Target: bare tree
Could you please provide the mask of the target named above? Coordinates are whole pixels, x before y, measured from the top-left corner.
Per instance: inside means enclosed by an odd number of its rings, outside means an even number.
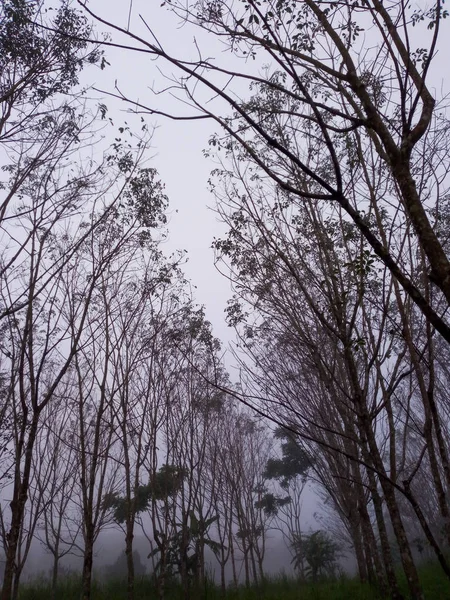
[[[42,509],[35,536],[52,556],[51,581],[51,599],[56,600],[60,563],[61,559],[70,554],[76,554],[79,540],[81,525],[77,518],[76,509],[73,500],[79,466],[77,462],[77,451],[73,434],[73,409],[65,403],[70,397],[71,386],[68,380],[59,398],[55,398],[47,408],[43,417],[36,448],[36,457],[33,469],[36,473],[36,485],[41,497]]]
[[[158,368],[160,364],[165,330],[180,309],[176,296],[181,291],[177,264],[165,260],[155,246],[142,257],[144,263],[137,274],[131,275],[132,270],[129,264],[118,280],[118,284],[105,310],[110,316],[108,324],[111,341],[111,366],[116,382],[116,390],[113,396],[116,426],[123,457],[124,493],[106,496],[104,502],[109,503],[114,510],[114,519],[123,526],[125,534],[125,553],[127,558],[128,596],[131,600],[134,596],[133,542],[136,516],[145,509],[145,496],[142,492],[148,475],[146,465],[151,464],[153,449],[160,425],[161,417],[156,416],[156,424],[153,419],[154,411],[158,411],[157,388],[158,384],[153,377],[161,378]]]

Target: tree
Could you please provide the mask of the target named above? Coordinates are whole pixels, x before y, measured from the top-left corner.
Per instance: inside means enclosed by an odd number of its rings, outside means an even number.
[[[203,309],[189,303],[182,307],[180,313],[166,333],[166,348],[170,353],[170,359],[166,363],[166,419],[162,430],[168,458],[184,472],[183,484],[173,501],[170,513],[162,514],[161,508],[152,505],[153,529],[158,531],[155,551],[159,553],[160,576],[164,577],[164,568],[168,569],[172,564],[172,570],[179,574],[186,599],[201,590],[206,579],[205,552],[207,548],[215,552],[220,551],[220,543],[213,539],[212,531],[218,517],[214,504],[211,500],[211,489],[214,485],[214,474],[210,470],[210,441],[216,430],[222,427],[221,419],[227,402],[226,396],[217,390],[213,382],[227,380],[219,357],[220,343],[212,336],[210,324],[206,321]]]
[[[294,553],[294,562],[297,566],[306,560],[307,566],[306,573],[310,576],[313,582],[317,582],[319,576],[333,576],[336,568],[337,554],[337,546],[329,537],[325,532],[319,530],[304,536],[302,539],[296,538],[293,543]]]
[[[79,491],[84,543],[83,598],[90,598],[94,543],[101,529],[109,519],[108,507],[102,497],[116,492],[121,482],[120,465],[129,458],[129,447],[115,431],[125,431],[116,417],[128,416],[117,412],[117,405],[124,407],[128,382],[126,368],[121,361],[126,359],[128,347],[124,329],[119,326],[129,308],[133,314],[131,293],[143,302],[166,280],[168,273],[158,248],[161,225],[165,223],[166,198],[153,170],[146,168],[135,171],[124,191],[123,201],[119,209],[97,229],[80,254],[78,264],[74,265],[72,280],[76,297],[78,281],[95,279],[95,289],[89,300],[84,333],[78,353],[74,358],[74,383],[71,397],[76,417],[76,445],[79,450],[80,482]],[[147,269],[143,269],[143,281],[138,283],[130,274],[147,262]],[[69,300],[68,319],[70,323],[76,322],[76,307]],[[134,342],[144,344],[148,333],[144,330],[141,338],[135,328]],[[127,532],[127,552],[132,555],[132,529]],[[126,482],[130,485],[130,467],[126,471]],[[71,329],[72,336],[76,336],[76,329]]]
[[[41,544],[52,556],[51,583],[51,600],[56,600],[57,588],[60,571],[60,561],[65,556],[76,553],[80,533],[81,523],[77,523],[74,502],[74,491],[76,487],[76,476],[79,466],[77,462],[77,450],[72,440],[73,415],[72,410],[64,403],[70,394],[70,385],[67,381],[67,388],[62,387],[60,396],[54,403],[49,405],[42,418],[42,422],[36,447],[36,456],[33,468],[35,472],[36,484],[42,505],[37,526],[37,533],[33,532],[33,537],[37,538]]]
[[[125,552],[119,554],[114,564],[105,567],[105,576],[112,580],[120,580],[121,578],[125,579],[127,577],[128,569],[128,558]],[[133,558],[134,572],[137,577],[142,577],[145,573],[145,566],[142,564],[140,555],[137,551],[133,551]]]
[[[42,1],[32,3],[21,0],[7,0],[0,5],[0,146],[2,150],[2,169],[6,177],[0,184],[0,188],[3,192],[0,207],[0,230],[2,234],[0,269],[2,300],[0,307],[0,319],[24,308],[27,302],[27,281],[13,290],[5,288],[4,277],[15,272],[19,278],[22,264],[33,247],[37,253],[36,235],[48,231],[54,234],[67,228],[82,205],[94,198],[99,170],[93,166],[82,170],[74,167],[79,161],[79,154],[93,143],[92,118],[78,87],[79,73],[86,65],[99,63],[102,52],[82,41],[69,40],[67,35],[77,32],[87,36],[92,32],[84,16],[63,1],[55,12],[50,12]],[[67,248],[67,253],[33,283],[34,298],[50,283],[52,278],[69,258],[73,249]]]
[[[296,438],[288,431],[278,428],[275,432],[275,438],[281,441],[281,458],[268,458],[263,476],[269,481],[274,479],[277,483],[280,490],[266,492],[262,499],[258,502],[257,507],[262,508],[270,516],[275,517],[275,521],[287,542],[288,547],[291,551],[297,546],[297,551],[302,537],[301,512],[302,496],[307,480],[309,471],[313,463],[312,459],[302,446],[298,444]],[[299,569],[300,575],[304,577],[303,562],[295,561],[295,567]]]
[[[114,515],[117,522],[123,524],[125,531],[125,554],[128,560],[128,598],[134,598],[134,582],[133,543],[135,523],[137,514],[148,508],[150,488],[140,483],[145,473],[144,465],[150,458],[158,431],[149,416],[155,409],[155,385],[152,380],[155,375],[155,363],[159,362],[164,332],[179,309],[175,294],[180,291],[180,274],[176,264],[165,260],[156,248],[138,276],[120,281],[108,310],[112,310],[112,302],[114,307],[109,323],[110,335],[116,342],[111,353],[114,373],[117,380],[115,398],[115,418],[119,432],[119,442],[123,451],[123,462],[125,497],[120,500],[118,496],[110,499],[115,509]]]

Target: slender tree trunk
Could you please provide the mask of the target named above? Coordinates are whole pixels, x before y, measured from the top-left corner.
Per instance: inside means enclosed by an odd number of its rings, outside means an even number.
[[[134,525],[134,519],[127,518],[126,528],[125,549],[127,565],[127,600],[134,600],[134,587],[135,575],[134,568],[133,547],[134,531],[133,533]]]
[[[407,581],[412,600],[425,600],[419,579],[417,569],[414,562],[410,546],[402,520],[394,490],[385,473],[384,468],[373,433],[370,426],[364,426],[364,431],[367,435],[372,463],[377,471],[380,475],[380,482],[384,495],[386,504],[399,548],[401,560]]]
[[[220,577],[221,595],[224,599],[226,595],[226,590],[225,569],[225,562],[222,560],[220,563]]]
[[[264,584],[265,579],[264,572],[263,563],[264,559],[263,557],[258,555],[258,566],[260,583],[263,584]]]
[[[10,504],[11,512],[11,522],[10,529],[7,535],[7,547],[3,585],[0,600],[13,600],[14,596],[14,585],[17,567],[16,560],[17,552],[26,503],[28,498],[28,493],[31,470],[32,455],[36,437],[39,418],[39,413],[36,412],[31,423],[26,446],[24,465],[22,475],[20,471],[20,462],[16,466],[16,471],[13,496],[13,499]]]
[[[93,556],[93,537],[88,531],[88,535],[86,535],[85,543],[85,547],[83,560],[82,579],[82,600],[90,600],[91,596],[92,580]]]
[[[359,414],[358,421],[361,437],[367,440],[369,452],[365,458],[370,461],[378,475],[393,528],[399,548],[402,565],[405,573],[412,600],[424,600],[424,597],[417,571],[399,509],[394,488],[387,475],[379,450],[375,434],[372,427],[372,422],[365,401],[365,396],[360,387],[357,368],[351,348],[351,343],[347,343],[344,352],[350,382],[353,390],[355,406]]]
[[[51,600],[57,600],[56,597],[56,592],[58,580],[59,562],[58,549],[56,548],[53,562],[52,573],[52,579],[51,596]]]
[[[403,330],[410,357],[416,376],[424,410],[424,422],[423,433],[426,444],[430,467],[431,475],[438,501],[439,510],[444,522],[444,528],[447,541],[450,545],[450,514],[446,494],[442,480],[440,468],[435,447],[434,429],[438,440],[438,446],[445,476],[448,476],[448,468],[447,453],[441,446],[439,439],[441,435],[440,420],[434,400],[434,363],[432,334],[429,325],[427,335],[429,350],[429,363],[427,368],[428,382],[427,386],[421,364],[412,337],[411,327],[404,308],[401,296],[397,292],[397,301],[401,309]]]
[[[354,531],[352,532],[352,536],[355,554],[358,570],[358,575],[361,582],[367,582],[369,578],[368,574],[368,570],[367,557],[364,550],[363,542],[361,532],[359,527],[353,527]]]
[[[253,542],[252,542],[250,546],[250,553],[252,570],[253,578],[255,584],[257,585],[259,581],[257,571],[255,556],[255,552]]]
[[[249,549],[245,546],[244,538],[243,541],[243,555],[244,563],[245,579],[245,583],[246,587],[250,587],[250,577],[249,564],[248,553]]]
[[[19,586],[20,574],[22,573],[17,570],[16,571],[14,577],[13,587],[12,600],[18,600],[19,590]]]
[[[393,559],[383,512],[383,504],[377,488],[375,476],[372,471],[368,468],[368,476],[371,489],[371,494],[374,506],[374,510],[379,534],[380,538],[381,552],[385,571],[391,598],[394,600],[403,600],[403,596],[399,590],[397,578],[393,563]]]
[[[157,578],[157,584],[158,594],[159,600],[165,600],[165,591],[166,569],[166,557],[165,544],[162,544],[160,548],[161,555],[160,562],[160,571]]]
[[[388,592],[385,575],[384,574],[377,543],[368,511],[365,504],[360,507],[362,519],[361,527],[362,527],[365,551],[367,561],[373,561],[374,578],[371,582],[376,584],[382,592],[384,596],[387,596]]]
[[[230,536],[229,542],[230,544],[230,552],[232,568],[233,582],[235,588],[237,588],[238,584],[238,582],[236,564],[235,554],[233,540],[231,534]]]
[[[187,524],[185,523],[181,545],[180,552],[180,570],[181,580],[183,588],[183,595],[185,600],[190,600],[190,585],[188,567],[187,561],[188,551],[187,535],[186,528]]]
[[[2,590],[1,596],[1,600],[11,600],[12,598],[14,576],[16,567],[16,558],[18,534],[17,531],[20,530],[20,516],[15,504],[13,505],[14,499],[11,503],[12,518],[11,523],[10,530],[8,534],[8,544],[5,559],[5,566]]]

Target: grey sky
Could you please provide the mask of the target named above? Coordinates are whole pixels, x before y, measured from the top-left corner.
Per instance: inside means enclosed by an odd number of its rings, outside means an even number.
[[[182,268],[195,287],[192,291],[197,302],[205,305],[207,316],[214,326],[214,334],[225,341],[232,338],[234,333],[225,325],[224,310],[227,300],[231,295],[230,283],[214,267],[214,255],[211,245],[213,238],[221,235],[226,230],[212,209],[215,201],[207,189],[207,180],[215,163],[203,157],[202,150],[207,147],[208,137],[217,129],[217,125],[209,121],[172,121],[163,117],[145,116],[149,127],[156,126],[152,142],[154,152],[149,154],[149,165],[157,169],[165,185],[170,204],[169,211],[169,238],[164,248],[166,254],[179,249],[187,251],[188,261]],[[150,88],[162,89],[168,84],[158,69],[158,65],[147,56],[109,48],[106,55],[111,66],[96,74],[90,70],[88,81],[105,90],[113,91],[116,81],[122,92],[144,104],[157,104],[176,114],[180,114],[181,105],[167,95],[155,97]],[[133,29],[144,33],[139,17],[140,11],[147,17],[164,42],[180,56],[184,57],[194,49],[194,35],[199,39],[199,31],[191,26],[181,27],[178,19],[158,2],[146,2],[134,0],[131,24]],[[112,3],[105,0],[96,0],[88,5],[99,14],[123,26],[128,22],[129,2]],[[105,97],[105,101],[114,120],[138,124],[138,120],[126,114],[128,106],[120,101]],[[97,33],[107,31],[106,27],[96,23]],[[114,41],[119,37],[113,33]]]

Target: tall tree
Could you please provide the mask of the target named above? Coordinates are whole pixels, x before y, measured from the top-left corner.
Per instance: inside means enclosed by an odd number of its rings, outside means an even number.
[[[6,0],[0,4],[0,141],[2,168],[6,178],[0,184],[2,192],[0,203],[0,229],[2,240],[0,255],[0,288],[2,292],[0,319],[24,308],[28,300],[28,286],[32,285],[34,298],[50,283],[53,277],[69,258],[74,249],[70,248],[51,265],[33,282],[24,278],[21,286],[6,287],[5,275],[21,277],[20,271],[30,252],[38,252],[37,237],[64,231],[79,213],[100,190],[98,186],[99,165],[92,165],[83,169],[77,168],[81,155],[94,141],[91,112],[78,85],[80,72],[87,65],[101,62],[102,52],[84,42],[68,39],[67,35],[76,32],[85,36],[91,34],[91,28],[83,15],[64,1],[55,12],[42,1],[29,3],[23,0]]]

